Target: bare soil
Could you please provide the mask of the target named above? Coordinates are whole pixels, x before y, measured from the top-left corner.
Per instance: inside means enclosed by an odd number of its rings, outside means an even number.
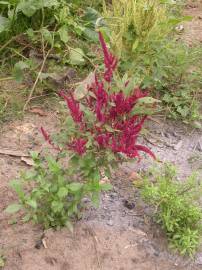
[[[184,13],[185,15],[192,16],[192,20],[189,21],[183,24],[185,30],[182,35],[183,40],[184,40],[191,46],[193,46],[193,44],[201,44],[202,42],[202,1],[200,0],[197,0],[193,1],[186,1],[188,2]]]
[[[23,121],[16,121],[1,128],[0,133],[0,255],[3,254],[6,259],[3,269],[8,270],[106,270],[202,270],[202,247],[198,252],[193,260],[185,258],[171,252],[168,247],[164,233],[152,220],[151,211],[140,199],[138,192],[130,180],[131,173],[144,170],[153,162],[147,158],[139,164],[134,163],[124,164],[115,172],[111,181],[114,186],[113,190],[102,194],[100,206],[97,210],[91,207],[87,201],[87,210],[81,220],[77,222],[73,234],[66,229],[58,231],[49,230],[43,231],[39,226],[35,226],[30,223],[23,224],[19,215],[14,220],[3,212],[8,205],[16,200],[16,196],[9,186],[9,181],[17,177],[20,171],[31,167],[20,158],[31,150],[43,151],[45,145],[39,131],[41,125],[47,128],[50,132],[56,129],[57,117],[57,112],[51,112],[41,117],[35,113],[26,116]],[[180,175],[183,177],[190,174],[193,169],[202,172],[202,131],[198,131],[173,122],[165,122],[154,118],[148,125],[150,132],[148,138],[140,139],[151,148],[162,161],[171,161],[180,167]],[[201,1],[194,1],[187,5],[186,14],[193,15],[193,20],[185,24],[184,38],[191,44],[193,40],[202,41],[201,9],[202,5]],[[131,203],[135,204],[131,210],[126,206]]]
[[[175,255],[168,250],[165,235],[153,221],[151,217],[151,210],[141,202],[138,193],[130,179],[131,172],[138,172],[145,169],[153,161],[145,159],[138,165],[133,163],[123,164],[119,170],[115,172],[112,181],[114,187],[112,191],[102,194],[99,210],[89,206],[82,219],[77,223],[73,234],[66,229],[59,231],[48,230],[44,232],[39,226],[35,226],[30,223],[24,225],[18,215],[16,224],[10,225],[11,218],[3,212],[7,205],[16,200],[15,195],[9,187],[9,181],[17,176],[20,170],[30,167],[18,157],[0,153],[0,248],[6,259],[5,270],[47,270],[51,269],[64,270],[102,269],[123,270],[137,269],[138,270],[160,269],[170,270],[201,269],[200,262],[201,253],[199,252],[195,261]],[[150,139],[143,142],[153,149],[160,159],[173,161],[180,166],[182,175],[188,175],[194,165],[197,170],[202,169],[202,132],[179,126],[172,122],[168,123],[155,119],[149,123]],[[33,114],[27,116],[24,120],[11,123],[4,127],[0,135],[0,150],[9,150],[14,155],[26,155],[31,150],[43,151],[45,145],[38,128],[43,125],[51,132],[56,128],[57,116],[56,112],[43,117]],[[134,207],[131,211],[127,207],[127,203],[134,203]],[[193,162],[190,162],[190,158],[195,158]],[[45,244],[44,247],[41,238]]]

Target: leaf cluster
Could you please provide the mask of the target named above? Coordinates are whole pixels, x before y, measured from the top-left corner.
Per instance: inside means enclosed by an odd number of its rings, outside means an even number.
[[[182,255],[187,254],[191,256],[195,253],[200,243],[200,237],[202,228],[201,224],[202,216],[202,210],[199,201],[202,189],[201,185],[196,174],[193,174],[184,181],[178,179],[176,168],[170,164],[165,164],[163,168],[159,169],[159,168],[152,169],[145,178],[141,193],[144,199],[149,205],[153,206],[156,222],[160,224],[165,231],[171,248],[178,250]]]
[[[107,27],[102,29],[108,36],[109,42],[112,48],[121,59],[120,71],[124,73],[126,72],[131,76],[135,76],[136,80],[143,88],[150,87],[158,99],[164,100],[162,109],[171,117],[175,119],[181,119],[187,122],[200,119],[201,115],[199,110],[200,104],[198,100],[201,90],[200,69],[201,65],[200,61],[196,61],[196,58],[201,60],[201,49],[198,47],[190,48],[182,42],[177,31],[177,26],[185,21],[189,21],[191,17],[182,15],[183,1],[152,1],[154,0],[134,1],[119,0],[114,1],[110,4],[105,4],[103,14]]]
[[[100,177],[99,172],[87,159],[80,161],[87,166],[85,169],[85,177],[81,177],[81,171],[78,170],[78,162],[70,158],[68,162],[72,164],[65,167],[60,164],[57,160],[52,157],[47,157],[45,160],[33,151],[32,156],[34,162],[34,166],[33,170],[22,173],[21,178],[11,181],[11,186],[18,195],[19,203],[12,204],[7,207],[6,212],[12,214],[17,212],[22,209],[24,210],[24,216],[23,221],[26,222],[31,220],[35,223],[38,223],[44,226],[44,228],[55,227],[57,228],[66,226],[72,231],[72,226],[71,221],[79,217],[80,217],[83,207],[83,199],[86,198],[92,199],[93,204],[97,207],[99,200],[99,192],[102,190],[107,190],[112,187],[108,184],[99,184]]]

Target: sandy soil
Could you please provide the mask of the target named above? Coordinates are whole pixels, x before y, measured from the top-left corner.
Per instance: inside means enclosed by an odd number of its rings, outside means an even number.
[[[192,16],[192,20],[183,24],[185,30],[182,35],[183,40],[184,40],[191,46],[194,44],[201,44],[202,42],[202,1],[200,0],[196,0],[194,1],[188,1],[184,14],[190,16]]]
[[[112,181],[115,189],[102,195],[99,209],[89,208],[84,214],[83,219],[77,223],[73,235],[66,229],[55,232],[51,230],[43,232],[40,227],[22,223],[19,216],[17,217],[18,223],[10,225],[11,218],[3,212],[6,206],[17,198],[9,187],[9,181],[17,176],[20,170],[29,168],[21,158],[2,154],[0,159],[0,249],[6,258],[5,270],[44,270],[55,269],[86,270],[95,269],[130,270],[165,269],[169,270],[202,269],[199,265],[201,253],[197,254],[196,261],[192,261],[173,254],[168,250],[166,240],[162,231],[155,225],[150,217],[150,210],[141,201],[136,190],[129,179],[131,172],[145,169],[150,164],[149,160],[143,160],[140,166],[132,163],[123,165],[114,175]],[[158,119],[149,123],[151,135],[149,141],[144,141],[154,150],[161,160],[165,159],[173,161],[179,165],[183,174],[189,174],[193,165],[190,161],[190,157],[194,157],[194,167],[200,170],[202,166],[201,154],[202,148],[202,132],[190,130],[183,126],[179,127],[173,123],[164,123]],[[0,149],[8,149],[15,154],[17,150],[26,155],[31,150],[41,151],[44,147],[43,140],[38,129],[42,125],[47,127],[49,131],[54,130],[57,117],[57,113],[51,113],[43,117],[33,114],[28,116],[22,121],[11,123],[4,128],[0,136]],[[126,207],[125,201],[136,203],[134,209],[130,210]],[[48,247],[46,249],[41,242],[42,237]]]

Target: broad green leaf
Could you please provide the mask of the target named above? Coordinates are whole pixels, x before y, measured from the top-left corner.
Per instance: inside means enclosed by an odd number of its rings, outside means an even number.
[[[29,66],[26,62],[20,61],[16,63],[13,70],[13,75],[16,81],[20,83],[20,81],[21,83],[24,77],[24,73],[23,71],[28,68],[29,68]]]
[[[61,41],[64,41],[62,42],[67,43],[69,41],[69,37],[67,29],[67,28],[65,25],[61,27],[58,31],[58,32],[60,36]]]
[[[21,0],[17,6],[16,10],[18,11],[22,11],[23,14],[28,17],[32,17],[35,13],[38,10],[47,7],[51,8],[50,7],[58,5],[60,3],[56,0]]]
[[[48,166],[51,172],[52,171],[54,173],[59,173],[61,169],[59,163],[58,165],[57,161],[53,160],[55,159],[51,157],[47,157],[48,165]]]
[[[83,64],[85,63],[84,54],[83,50],[79,48],[75,48],[77,49],[70,49],[70,53],[69,56],[70,60],[70,64],[74,65],[78,65]]]
[[[81,189],[83,186],[83,184],[74,182],[74,183],[69,184],[68,186],[69,190],[73,192],[77,192],[77,191],[81,190]]]
[[[84,26],[83,33],[86,37],[94,42],[98,42],[99,40],[97,32],[94,32],[96,31],[89,28],[85,27]]]
[[[31,199],[27,201],[27,204],[33,208],[36,209],[37,207],[37,202],[35,200],[31,200]]]
[[[0,15],[0,33],[4,31],[8,30],[9,24],[9,20],[6,18]]]
[[[60,187],[57,193],[57,194],[59,198],[63,198],[67,196],[68,192],[68,189],[64,187]]]
[[[17,212],[21,209],[21,205],[19,204],[12,204],[8,206],[5,210],[6,213],[13,214]]]
[[[54,201],[53,201],[51,205],[52,210],[55,212],[60,212],[61,211],[63,207],[63,203],[62,202]]]
[[[45,40],[46,41],[50,44],[54,43],[53,42],[53,37],[50,31],[46,28],[42,28],[41,31],[42,34]]]
[[[36,1],[30,0],[23,0],[25,1],[21,1],[18,5],[16,9],[17,11],[19,11],[17,10],[22,11],[23,14],[28,17],[32,17],[37,10],[38,9],[37,6]],[[40,0],[39,1],[40,3]]]

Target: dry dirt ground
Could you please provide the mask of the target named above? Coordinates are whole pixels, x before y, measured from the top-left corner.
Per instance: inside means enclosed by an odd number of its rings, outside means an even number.
[[[9,224],[11,218],[3,212],[6,206],[17,199],[8,185],[9,181],[17,176],[20,170],[28,169],[26,163],[20,158],[31,150],[41,151],[46,146],[39,131],[41,125],[45,126],[50,132],[55,129],[57,113],[49,113],[48,116],[41,117],[35,114],[27,116],[24,120],[8,124],[2,131],[0,137],[0,151],[7,149],[11,154],[20,156],[19,157],[0,153],[0,249],[6,259],[5,270],[75,270],[95,270],[99,269],[108,270],[148,270],[189,270],[202,269],[202,253],[198,253],[194,261],[173,254],[168,250],[164,233],[152,222],[151,211],[141,201],[129,177],[132,172],[145,169],[150,162],[144,159],[139,166],[132,163],[122,165],[112,178],[113,190],[102,195],[99,209],[89,208],[84,214],[83,219],[77,223],[73,235],[66,229],[57,232],[50,230],[43,232],[40,227],[22,223],[18,215],[17,224]],[[149,123],[151,135],[149,141],[143,142],[153,149],[160,159],[173,161],[181,167],[181,175],[188,175],[193,167],[198,170],[202,169],[202,132],[191,130],[183,126],[179,127],[173,123],[164,123],[158,119]],[[126,202],[134,202],[134,208],[130,211],[126,206]],[[47,248],[41,245],[41,237],[45,240]]]
[[[182,36],[183,36],[183,38],[189,45],[193,45],[195,43],[202,43],[202,1],[200,0],[196,0],[194,1],[188,1],[187,6],[186,4],[185,15],[193,16],[192,17],[194,18],[192,20],[183,24],[185,29],[185,30]]]
[[[140,165],[131,163],[122,165],[111,180],[114,187],[112,191],[102,194],[100,208],[96,209],[89,207],[82,219],[76,224],[73,234],[66,229],[59,231],[48,230],[44,232],[39,226],[34,226],[30,223],[24,225],[18,215],[16,224],[10,225],[11,218],[2,211],[15,200],[16,196],[9,187],[9,181],[17,176],[20,171],[30,167],[21,159],[22,154],[26,155],[31,150],[41,151],[45,145],[39,131],[41,124],[51,132],[56,127],[57,113],[50,112],[47,116],[40,116],[36,114],[30,114],[22,121],[16,121],[0,128],[0,152],[7,150],[7,154],[0,154],[0,253],[6,257],[4,270],[108,270],[197,270],[202,269],[202,248],[198,252],[194,260],[180,257],[168,250],[164,234],[157,225],[153,223],[151,216],[151,210],[140,200],[137,189],[135,189],[129,177],[132,172],[145,169],[152,161],[144,159]],[[189,174],[192,169],[202,172],[202,132],[171,122],[164,123],[164,121],[158,119],[149,123],[150,136],[144,142],[153,150],[162,161],[172,161],[178,165],[182,177]],[[193,21],[186,23],[184,35],[188,42],[191,37],[200,42],[202,41],[202,27],[201,23],[202,9],[201,1],[188,4],[186,13],[194,16]],[[128,210],[126,202],[134,202],[134,209]],[[41,243],[42,238],[45,246]]]

